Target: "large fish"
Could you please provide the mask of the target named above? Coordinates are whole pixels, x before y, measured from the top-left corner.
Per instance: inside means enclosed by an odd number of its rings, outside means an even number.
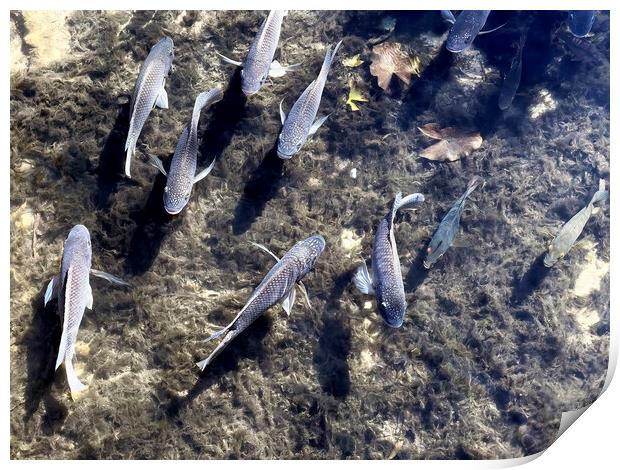
[[[478,35],[485,24],[491,10],[463,10],[456,19],[450,30],[447,41],[446,47],[450,52],[457,53],[462,51],[470,47],[474,39]]]
[[[287,117],[282,108],[282,100],[280,104],[281,121],[283,126],[278,139],[277,154],[281,159],[289,159],[298,152],[309,137],[315,133],[329,116],[323,116],[315,120],[317,114],[326,80],[334,58],[342,42],[336,44],[332,52],[331,46],[327,48],[326,54],[319,75],[305,90],[295,103]]]
[[[256,288],[245,305],[231,323],[221,330],[211,335],[206,342],[224,335],[224,338],[208,358],[196,364],[202,370],[236,337],[268,309],[275,304],[283,300],[283,308],[289,316],[295,300],[295,285],[299,284],[308,302],[307,293],[300,280],[310,271],[325,248],[325,241],[321,235],[315,235],[297,243],[280,259],[266,248],[260,245],[254,245],[266,251],[277,260],[275,264]]]
[[[86,388],[76,375],[72,363],[78,331],[85,308],[92,309],[93,301],[92,290],[89,281],[90,274],[100,277],[117,284],[128,285],[124,281],[112,275],[91,268],[92,253],[90,235],[88,229],[82,225],[76,225],[71,230],[64,244],[60,273],[50,281],[46,290],[44,301],[45,306],[53,298],[58,298],[58,313],[63,322],[62,334],[55,369],[64,363],[67,379],[70,389],[72,398],[76,398],[77,394]]]
[[[393,226],[396,213],[399,209],[415,208],[424,202],[424,196],[418,192],[402,198],[402,193],[397,193],[391,211],[381,221],[375,235],[372,254],[372,276],[369,272],[365,262],[358,268],[354,277],[354,282],[357,288],[364,294],[375,295],[378,309],[386,324],[392,327],[396,328],[402,325],[406,311],[406,302],[401,270],[394,234]]]
[[[483,180],[476,176],[469,183],[464,193],[455,203],[441,221],[428,246],[427,251],[427,255],[423,263],[424,267],[428,269],[445,253],[452,244],[460,226],[460,219],[465,206],[465,201]]]
[[[251,46],[245,61],[241,62],[231,59],[215,51],[223,60],[234,65],[242,67],[241,75],[242,83],[241,88],[246,97],[257,93],[266,80],[268,76],[275,77],[283,76],[286,72],[294,70],[298,68],[300,64],[296,64],[288,66],[282,66],[278,61],[273,59],[278,45],[283,18],[287,15],[288,10],[272,10],[264,21]]]
[[[170,166],[169,172],[166,172],[160,159],[153,155],[149,155],[152,164],[168,177],[163,198],[165,210],[170,214],[178,214],[186,205],[189,200],[191,193],[194,184],[207,176],[215,165],[215,160],[204,170],[196,174],[198,147],[197,129],[200,115],[202,109],[222,99],[223,93],[221,89],[215,88],[199,94],[195,101],[191,120],[184,129],[175,150]]]
[[[554,239],[551,243],[543,261],[546,267],[552,267],[557,261],[565,256],[575,243],[582,232],[592,213],[595,204],[607,199],[610,194],[605,189],[605,184],[604,180],[600,180],[599,185],[599,190],[595,192],[590,202],[567,222],[562,227]]]
[[[596,11],[590,10],[570,10],[569,13],[569,28],[572,34],[577,37],[584,37],[589,34],[593,24],[595,17]]]
[[[527,35],[527,31],[524,31],[521,35],[516,54],[511,62],[510,68],[505,74],[498,101],[498,105],[501,110],[505,110],[510,107],[518,89],[521,80],[522,70],[522,55]]]
[[[165,37],[155,44],[152,48],[141,67],[131,100],[130,109],[130,124],[125,147],[126,153],[125,172],[127,176],[131,177],[130,171],[132,158],[135,152],[136,143],[150,113],[154,106],[164,109],[168,109],[168,99],[165,87],[165,80],[171,68],[174,56],[172,39]]]

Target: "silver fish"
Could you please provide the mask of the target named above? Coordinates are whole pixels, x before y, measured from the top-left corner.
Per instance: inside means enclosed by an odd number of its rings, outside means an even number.
[[[277,260],[275,264],[256,288],[242,309],[231,323],[205,340],[206,342],[224,335],[223,339],[209,357],[196,364],[202,370],[237,336],[273,305],[283,300],[283,308],[289,316],[295,300],[295,284],[299,284],[309,305],[307,293],[301,282],[302,278],[310,271],[325,248],[325,241],[321,235],[315,235],[297,243],[280,259],[266,248],[257,244],[253,244],[266,251]]]
[[[455,203],[441,221],[428,246],[427,251],[427,255],[423,264],[426,269],[430,269],[433,264],[447,251],[452,244],[458,231],[460,224],[460,219],[465,206],[465,201],[483,180],[476,176],[469,183],[465,192]]]
[[[266,80],[268,76],[275,77],[281,77],[287,72],[297,69],[301,64],[296,64],[288,66],[282,66],[278,61],[273,59],[276,51],[279,40],[283,18],[287,15],[288,10],[272,10],[264,21],[251,46],[247,56],[244,62],[235,61],[215,51],[223,60],[231,64],[242,67],[241,75],[242,83],[242,91],[247,96],[257,93]]]
[[[53,298],[58,298],[58,314],[63,320],[63,329],[55,369],[64,363],[67,379],[70,389],[72,398],[76,398],[77,394],[87,388],[76,375],[72,363],[78,331],[85,308],[92,309],[93,301],[92,290],[89,281],[90,274],[100,277],[117,284],[127,285],[127,283],[112,275],[91,268],[92,253],[90,235],[88,229],[82,225],[76,225],[71,230],[64,244],[60,273],[51,280],[47,287],[44,300],[44,306]]]
[[[599,189],[593,196],[590,202],[567,222],[562,227],[551,243],[542,263],[547,267],[552,267],[557,261],[565,256],[575,243],[582,232],[592,213],[595,204],[607,199],[610,194],[605,189],[605,184],[604,180],[600,180],[599,185]]]
[[[213,168],[216,159],[204,170],[196,174],[198,147],[197,129],[201,110],[207,106],[219,101],[224,97],[221,89],[215,88],[199,94],[195,101],[191,120],[184,129],[175,150],[170,166],[169,173],[164,169],[162,161],[154,155],[149,155],[151,164],[160,170],[168,178],[163,197],[165,210],[170,214],[178,214],[186,205],[190,197],[193,185],[208,175]]]
[[[397,328],[402,325],[406,311],[406,302],[401,270],[394,234],[393,225],[396,213],[400,209],[408,209],[418,207],[424,200],[424,196],[418,192],[402,198],[402,193],[397,193],[391,211],[381,221],[375,235],[372,254],[372,276],[370,275],[365,262],[358,268],[354,277],[354,282],[356,286],[362,293],[376,296],[377,307],[385,322],[388,326]]]
[[[287,117],[282,108],[282,100],[280,104],[280,114],[283,127],[278,138],[277,155],[283,159],[289,159],[298,152],[309,137],[315,133],[329,116],[323,116],[315,120],[317,114],[326,80],[334,58],[343,40],[336,44],[332,52],[331,46],[327,48],[325,58],[318,76],[305,90],[295,103]]]
[[[457,53],[462,51],[470,47],[474,39],[480,32],[487,20],[490,10],[463,10],[456,19],[449,33],[446,45],[446,47],[450,52]]]
[[[168,99],[165,87],[165,80],[171,68],[174,56],[172,39],[165,37],[155,44],[152,48],[141,67],[131,100],[130,109],[130,123],[125,148],[126,153],[125,172],[127,176],[131,177],[130,170],[132,158],[134,154],[137,141],[144,125],[152,109],[156,106],[163,109],[168,109]]]
[[[510,107],[518,89],[521,80],[522,70],[522,56],[523,50],[527,36],[527,31],[524,31],[521,35],[516,54],[511,62],[510,68],[505,74],[498,101],[498,105],[501,110],[505,110]]]

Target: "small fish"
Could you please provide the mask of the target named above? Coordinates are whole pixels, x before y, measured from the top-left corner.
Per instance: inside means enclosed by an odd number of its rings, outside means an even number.
[[[465,192],[455,203],[441,221],[428,246],[427,251],[427,255],[423,263],[425,269],[430,269],[435,262],[445,253],[452,244],[458,231],[460,223],[460,219],[465,206],[465,201],[469,196],[479,185],[483,180],[476,176],[469,183]]]
[[[552,267],[557,261],[565,256],[572,247],[582,232],[592,213],[595,204],[608,199],[609,193],[605,189],[605,184],[604,180],[600,180],[599,189],[593,196],[590,202],[567,222],[562,227],[551,243],[543,261],[545,267]]]
[[[130,170],[132,158],[134,154],[137,141],[144,125],[152,109],[156,106],[163,109],[168,109],[168,99],[165,87],[165,81],[171,68],[174,57],[173,42],[169,37],[164,37],[156,44],[152,48],[141,67],[131,100],[130,109],[130,122],[127,140],[125,146],[126,155],[125,172],[127,176],[131,177]]]
[[[411,194],[402,199],[402,193],[397,193],[391,211],[383,218],[378,227],[374,239],[371,264],[372,264],[372,276],[369,272],[365,262],[358,268],[354,277],[354,283],[358,290],[367,295],[375,295],[378,309],[386,324],[396,329],[402,325],[407,308],[401,270],[394,234],[393,226],[396,213],[399,209],[409,209],[417,207],[424,201],[424,196],[419,193]]]
[[[195,101],[192,118],[183,131],[175,150],[168,174],[164,169],[162,161],[154,155],[149,155],[151,164],[160,170],[168,178],[163,197],[165,210],[170,214],[178,214],[186,205],[190,197],[193,185],[208,175],[213,168],[216,159],[204,170],[196,174],[196,169],[198,149],[197,129],[201,110],[207,106],[219,101],[223,98],[223,91],[217,87],[199,94]]]
[[[584,37],[589,34],[594,22],[596,11],[590,10],[570,10],[569,13],[568,24],[569,22],[569,28],[572,34],[577,37]]]
[[[310,305],[306,289],[301,282],[302,278],[310,271],[325,248],[325,239],[319,235],[315,235],[297,243],[280,259],[263,245],[252,244],[272,255],[278,261],[271,269],[253,292],[243,308],[229,325],[213,334],[204,341],[206,342],[224,335],[224,338],[208,358],[196,364],[202,370],[236,337],[250,325],[270,307],[281,301],[285,311],[289,316],[295,300],[296,293],[295,289],[296,283],[300,286],[308,304]]]
[[[242,83],[242,91],[247,96],[257,93],[266,80],[268,76],[275,77],[280,77],[290,71],[297,69],[302,64],[296,64],[288,66],[282,66],[278,61],[273,59],[276,51],[279,40],[283,18],[287,15],[288,10],[272,10],[264,21],[251,46],[245,61],[241,62],[231,59],[216,52],[225,62],[242,67],[241,75]]]
[[[277,154],[281,159],[289,159],[298,152],[309,137],[314,134],[327,119],[328,115],[322,116],[315,120],[317,114],[326,80],[334,58],[342,42],[342,39],[334,48],[328,47],[319,75],[315,80],[311,82],[295,103],[287,117],[282,108],[282,100],[280,104],[280,111],[281,121],[283,126],[278,139]]]
[[[71,230],[64,244],[60,273],[51,280],[47,287],[44,300],[44,306],[53,298],[58,298],[58,314],[63,320],[63,329],[55,369],[64,363],[67,379],[73,399],[87,387],[79,379],[74,371],[72,363],[78,331],[85,308],[92,309],[93,301],[92,290],[89,281],[90,274],[100,277],[117,284],[128,285],[126,282],[110,274],[91,268],[92,253],[90,235],[88,229],[82,225],[76,225]]]
[[[509,68],[504,77],[498,101],[498,105],[501,110],[505,110],[510,107],[518,89],[520,83],[522,72],[522,55],[527,35],[527,31],[524,31],[521,35],[517,50]]]

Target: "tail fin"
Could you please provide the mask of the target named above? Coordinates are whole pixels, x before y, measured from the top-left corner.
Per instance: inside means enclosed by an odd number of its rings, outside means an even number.
[[[334,58],[343,40],[340,40],[336,45],[332,51],[331,45],[328,47],[326,53],[319,76],[319,77],[324,79],[325,81],[330,69]]]
[[[482,178],[478,176],[474,176],[469,182],[465,192],[462,197],[462,203],[483,181],[483,179]]]
[[[67,336],[66,328],[63,327],[63,331],[62,333],[61,340],[58,352],[57,361],[56,360],[55,370],[57,370],[64,360],[66,352],[67,346],[66,348]]]
[[[77,376],[75,372],[71,361],[65,361],[65,367],[67,379],[70,389],[72,399],[76,399],[78,394],[88,387],[82,383]]]
[[[411,209],[416,207],[425,201],[423,194],[419,193],[415,193],[407,195],[403,199],[401,191],[396,195],[394,200],[390,217],[391,222],[393,222],[397,211],[401,209]]]
[[[190,132],[196,132],[201,111],[204,108],[211,105],[216,102],[220,101],[223,97],[223,91],[219,88],[214,88],[206,92],[200,93],[196,98],[193,110],[190,129]]]
[[[135,144],[129,140],[128,139],[126,146],[126,152],[125,173],[127,177],[131,178],[130,170],[132,157],[134,153],[135,149]]]
[[[216,337],[220,335],[226,330],[226,335],[219,345],[216,348],[206,359],[195,364],[203,371],[211,362],[212,362],[214,358],[220,354],[223,349],[227,346],[230,341],[236,337],[236,332],[225,329],[219,332],[218,332]]]
[[[602,178],[599,182],[599,189],[593,196],[590,202],[590,205],[593,205],[599,202],[606,200],[609,196],[609,192],[605,190],[605,182]]]

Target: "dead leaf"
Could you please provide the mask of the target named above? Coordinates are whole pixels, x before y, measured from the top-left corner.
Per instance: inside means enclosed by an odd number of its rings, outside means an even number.
[[[420,62],[418,57],[410,58],[408,54],[401,49],[401,44],[392,42],[385,42],[374,47],[372,51],[372,59],[370,67],[370,71],[372,75],[377,77],[379,86],[385,91],[388,90],[391,79],[394,74],[408,86],[410,83],[412,74],[419,75]]]
[[[346,58],[342,60],[343,65],[347,67],[354,68],[364,63],[365,62],[360,59],[360,54],[359,54],[354,55],[354,56]]]
[[[368,102],[368,99],[364,97],[361,91],[351,82],[349,85],[350,88],[346,104],[349,105],[352,111],[357,111],[360,109],[356,102]]]
[[[420,157],[436,161],[454,161],[458,160],[463,156],[467,156],[480,147],[483,141],[479,132],[466,132],[453,127],[441,128],[437,123],[430,123],[418,128],[423,134],[432,139],[441,140],[420,152]]]

